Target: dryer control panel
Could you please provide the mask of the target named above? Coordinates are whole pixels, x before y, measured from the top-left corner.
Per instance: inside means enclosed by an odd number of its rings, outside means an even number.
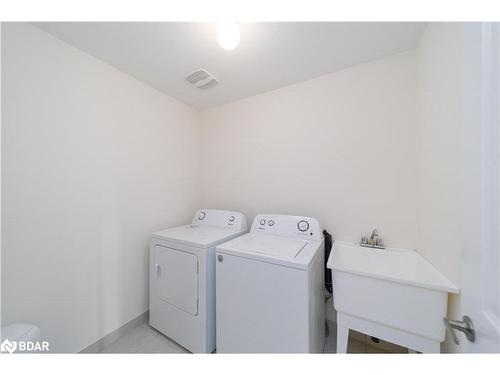
[[[290,215],[259,214],[255,217],[250,232],[257,233],[278,235],[288,237],[322,241],[322,235],[318,220],[314,218]]]
[[[234,211],[219,210],[213,209],[201,209],[196,212],[193,218],[192,223],[193,226],[212,226],[231,229],[237,231],[247,231],[248,228],[245,216],[242,213]]]

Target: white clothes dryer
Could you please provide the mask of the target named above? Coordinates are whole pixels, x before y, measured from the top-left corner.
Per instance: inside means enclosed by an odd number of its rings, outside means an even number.
[[[208,209],[200,209],[195,215],[191,225],[182,226],[153,233],[150,242],[150,325],[190,351],[198,353],[209,353],[214,351],[216,343],[215,319],[215,247],[223,242],[234,238],[247,232],[247,225],[245,216],[239,212]]]

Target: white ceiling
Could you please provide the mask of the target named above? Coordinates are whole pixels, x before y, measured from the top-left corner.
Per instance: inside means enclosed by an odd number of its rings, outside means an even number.
[[[241,23],[241,44],[233,51],[225,51],[218,45],[215,33],[216,25],[208,23],[106,23],[36,23],[37,26],[171,96],[199,109],[203,109],[257,94],[323,75],[350,66],[376,59],[416,47],[420,36],[425,27],[425,23]],[[197,68],[204,68],[219,78],[219,85],[207,90],[200,90],[187,83],[184,78],[186,74]]]

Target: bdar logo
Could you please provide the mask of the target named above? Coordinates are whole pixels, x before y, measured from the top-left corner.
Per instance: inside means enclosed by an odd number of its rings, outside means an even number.
[[[17,349],[17,344],[16,342],[12,342],[7,339],[3,341],[0,346],[0,350],[3,352],[7,352],[11,354]]]

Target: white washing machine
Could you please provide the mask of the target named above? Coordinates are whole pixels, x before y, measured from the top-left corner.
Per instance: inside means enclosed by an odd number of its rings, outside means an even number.
[[[150,242],[150,325],[190,351],[198,353],[209,353],[215,351],[215,246],[247,232],[247,223],[244,215],[238,212],[207,209],[201,209],[195,215],[191,225],[182,226],[153,233]]]
[[[293,353],[322,352],[325,338],[324,267],[324,257],[323,240],[318,221],[313,218],[283,215],[257,215],[252,224],[251,232],[235,239],[217,246],[216,278],[217,334],[217,353]]]

